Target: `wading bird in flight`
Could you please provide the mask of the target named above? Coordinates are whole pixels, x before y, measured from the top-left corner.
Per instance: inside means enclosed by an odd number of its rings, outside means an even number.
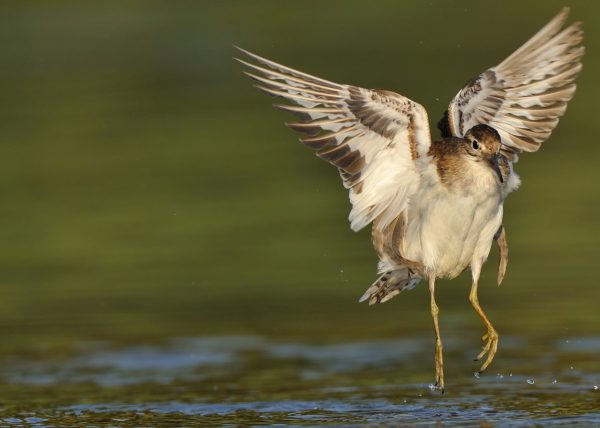
[[[536,152],[550,136],[574,94],[583,54],[581,22],[576,22],[563,29],[569,10],[565,8],[528,41],[497,66],[489,68],[466,84],[453,99],[438,126],[442,134],[441,139],[431,142],[427,112],[421,105],[395,92],[336,83],[289,68],[239,48],[246,60],[238,59],[246,68],[245,73],[256,81],[256,87],[291,104],[274,104],[278,108],[297,115],[299,120],[286,125],[305,135],[299,140],[316,151],[316,155],[338,168],[344,185],[348,189],[352,207],[349,218],[352,230],[357,231],[372,223],[372,241],[379,258],[378,269],[379,277],[366,291],[360,300],[371,304],[384,302],[426,280],[428,284],[435,335],[436,387],[443,391],[444,385],[442,345],[435,294],[435,278],[454,278],[467,268],[471,269],[472,279],[469,301],[486,326],[483,349],[476,359],[485,358],[480,370],[485,370],[493,360],[498,344],[498,333],[479,305],[477,291],[480,272],[495,240],[499,248],[500,260],[498,284],[502,282],[506,270],[508,249],[503,219],[503,204],[507,195],[519,186],[520,181],[512,166],[520,152]]]

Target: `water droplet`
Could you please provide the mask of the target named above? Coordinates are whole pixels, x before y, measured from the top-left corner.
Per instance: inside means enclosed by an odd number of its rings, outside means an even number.
[[[568,345],[569,341],[570,340],[565,340],[565,344],[566,342]]]
[[[552,384],[557,384],[557,380],[555,378],[552,382]]]
[[[512,377],[514,375],[511,373],[510,372],[509,377]]]
[[[574,370],[574,367],[572,366],[570,366],[570,370]]]
[[[533,385],[535,383],[534,379],[527,379],[527,383],[531,385]]]
[[[598,385],[594,385],[593,389],[594,391],[598,391],[600,389]]]
[[[474,372],[473,374],[475,378],[479,379],[480,377],[480,373],[478,372]]]

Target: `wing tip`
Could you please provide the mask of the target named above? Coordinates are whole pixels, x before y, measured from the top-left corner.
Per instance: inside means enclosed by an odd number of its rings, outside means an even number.
[[[239,53],[247,55],[247,51],[235,44],[230,45],[234,48],[234,54],[232,57],[234,60],[245,65],[246,65],[245,61],[244,61],[236,56],[236,54],[240,54]]]
[[[266,59],[237,45],[233,44],[231,45],[238,51],[251,59],[256,61],[259,63],[266,65],[271,68],[281,65]],[[244,62],[245,65],[249,65],[249,63]],[[242,62],[243,61],[238,59],[238,61]]]
[[[253,55],[248,51],[241,47],[235,44],[232,44],[232,47],[238,51],[246,55],[251,56]]]
[[[564,23],[567,19],[570,14],[571,10],[569,6],[563,6],[560,10],[550,22],[551,23],[558,23],[560,28],[561,27],[562,27]]]

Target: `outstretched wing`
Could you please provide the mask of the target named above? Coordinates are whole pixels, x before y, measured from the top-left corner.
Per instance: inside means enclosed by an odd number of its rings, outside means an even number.
[[[384,228],[405,210],[409,198],[417,189],[420,178],[418,159],[426,158],[430,144],[430,135],[427,114],[422,106],[399,94],[382,90],[369,90],[354,86],[338,84],[294,70],[239,48],[252,62],[237,59],[248,68],[243,72],[257,81],[256,87],[273,96],[280,97],[293,104],[274,104],[274,106],[297,115],[300,121],[286,124],[291,128],[304,134],[300,141],[316,151],[317,156],[329,162],[338,168],[345,187],[349,189],[352,208],[349,218],[353,230],[358,231],[376,219],[378,227]]]
[[[503,145],[502,150],[512,160],[522,151],[532,152],[537,151],[543,142],[548,139],[574,94],[576,86],[574,82],[582,66],[580,61],[584,53],[584,47],[580,46],[583,36],[580,22],[574,23],[566,28],[562,29],[569,12],[569,8],[563,8],[561,12],[528,41],[500,64],[487,70],[468,83],[451,101],[447,115],[449,132],[456,136],[462,136],[472,127],[478,124],[486,124],[496,129],[501,136]]]

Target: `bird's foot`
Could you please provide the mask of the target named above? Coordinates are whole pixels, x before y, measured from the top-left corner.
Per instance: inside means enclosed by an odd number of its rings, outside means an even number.
[[[445,391],[444,384],[444,380],[443,373],[440,375],[436,375],[436,381],[433,385],[429,385],[432,391],[439,390],[443,395]]]
[[[486,334],[481,338],[485,343],[481,352],[476,359],[477,362],[487,354],[487,358],[481,367],[479,371],[480,373],[484,371],[491,363],[497,351],[499,337],[497,332],[491,327]]]

